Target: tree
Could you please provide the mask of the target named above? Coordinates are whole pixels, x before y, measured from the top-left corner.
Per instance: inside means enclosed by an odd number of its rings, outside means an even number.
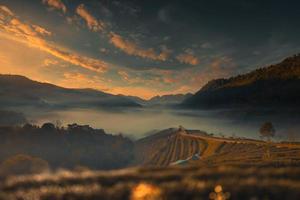
[[[46,131],[51,131],[55,130],[55,125],[51,123],[45,123],[42,125],[42,129]]]
[[[270,122],[265,122],[265,124],[264,122],[260,128],[260,134],[263,138],[266,137],[269,142],[271,138],[275,136],[275,129],[272,123]]]
[[[35,126],[29,123],[27,123],[23,125],[23,129],[27,131],[29,131],[36,128]]]
[[[271,138],[275,136],[275,129],[272,123],[270,122],[267,122],[263,123],[259,131],[262,138],[266,137],[267,139],[266,157],[268,160],[271,156],[270,155],[270,146]]]

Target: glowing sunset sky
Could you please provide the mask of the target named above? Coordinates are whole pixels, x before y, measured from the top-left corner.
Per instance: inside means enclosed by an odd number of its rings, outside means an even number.
[[[61,86],[71,88],[93,88],[115,94],[133,95],[148,98],[157,95],[195,92],[209,80],[244,73],[257,67],[276,62],[285,57],[300,52],[300,4],[296,2],[259,1],[233,0],[224,1],[192,0],[181,1],[177,0],[135,0],[129,1],[119,0],[0,0],[0,74],[16,74],[23,75],[35,80],[52,83]]]

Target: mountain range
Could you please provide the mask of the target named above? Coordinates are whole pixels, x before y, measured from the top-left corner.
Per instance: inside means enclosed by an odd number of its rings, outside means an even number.
[[[15,75],[0,75],[0,107],[4,108],[11,107],[18,107],[27,106],[49,108],[57,109],[68,108],[72,108],[76,107],[83,108],[88,107],[103,108],[110,107],[108,108],[119,107],[140,107],[140,105],[134,101],[128,98],[117,95],[114,95],[91,89],[70,89],[57,86],[52,84],[44,83],[39,82],[31,80],[23,76]]]
[[[285,59],[280,63],[266,67],[257,69],[249,73],[242,75],[240,75],[226,79],[219,79],[210,81],[191,97],[184,100],[181,106],[194,109],[197,108],[219,108],[221,107],[226,108],[265,107],[300,107],[300,54],[293,56]]]
[[[153,97],[147,100],[134,96],[125,96],[128,98],[144,106],[172,106],[177,105],[181,103],[186,99],[192,96],[194,94],[190,93],[185,93],[187,94],[177,94],[159,95]]]
[[[164,105],[162,106],[179,104],[185,99],[191,96],[193,94],[181,94],[157,96],[147,100],[135,96],[115,95],[92,89],[73,89],[60,87],[52,84],[38,82],[23,76],[17,75],[0,75],[0,108],[4,109],[8,107],[18,107],[27,106],[47,108],[51,109],[74,108],[107,108],[134,107],[138,108],[144,106]]]

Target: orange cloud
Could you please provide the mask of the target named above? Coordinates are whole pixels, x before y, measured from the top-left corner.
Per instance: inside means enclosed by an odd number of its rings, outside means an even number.
[[[182,53],[184,54],[179,54],[176,58],[179,62],[192,65],[198,65],[200,62],[198,58],[191,53]]]
[[[154,60],[166,61],[171,52],[167,47],[163,46],[160,54],[158,54],[151,48],[147,49],[143,49],[139,47],[133,42],[125,39],[121,36],[115,33],[111,32],[110,35],[110,41],[113,45],[129,55],[133,55]]]
[[[170,84],[175,83],[178,81],[177,79],[169,77],[164,77],[163,79],[164,83]]]
[[[77,14],[85,20],[89,29],[96,32],[97,31],[99,31],[104,30],[105,24],[99,20],[98,20],[93,16],[91,15],[84,5],[85,4],[81,4],[77,7],[76,12]]]
[[[133,71],[127,72],[129,71],[122,70],[118,70],[118,73],[119,75],[122,79],[123,80],[129,84],[137,84],[135,83],[143,84],[147,85],[148,84],[152,81],[154,80],[146,80],[144,79],[138,74]]]
[[[40,26],[36,25],[32,25],[36,32],[37,32],[42,35],[50,36],[53,34],[51,32]]]
[[[87,69],[94,71],[101,72],[105,72],[107,69],[108,64],[102,61],[95,59],[82,56],[79,55],[74,53],[64,51],[54,47],[49,46],[48,48],[46,45],[42,47],[42,48],[49,53],[59,58],[75,65],[80,66]]]
[[[50,59],[46,58],[48,59],[45,59],[43,63],[45,67],[46,66],[47,68],[47,66],[56,65],[60,63],[56,60]]]
[[[130,81],[129,75],[126,71],[122,70],[119,70],[118,73],[121,77],[122,79],[126,81]]]
[[[58,10],[62,10],[64,14],[65,12],[66,14],[67,9],[65,5],[63,4],[61,0],[43,0],[43,3],[46,4],[51,7]]]
[[[91,88],[103,91],[107,91],[109,90],[107,87],[107,81],[97,76],[94,76],[81,73],[77,72],[64,72],[63,75],[63,79],[55,80],[54,83],[63,87],[72,88]]]
[[[90,87],[92,83],[93,84],[97,83],[96,82],[94,79],[87,76],[81,73],[71,72],[66,72],[62,75],[64,76],[64,81],[68,83],[68,87],[80,87],[78,88],[86,87]]]
[[[83,56],[62,48],[58,46],[43,39],[41,36],[48,34],[48,36],[50,32],[43,28],[35,25],[24,23],[17,18],[7,7],[1,6],[0,9],[0,29],[5,30],[6,34],[1,33],[1,35],[7,38],[20,42],[27,44],[29,46],[37,48],[65,61],[75,65],[80,66],[87,69],[99,72],[103,72],[107,70],[108,66],[106,62],[100,60],[87,57]]]
[[[13,16],[14,14],[10,9],[5,6],[0,5],[0,10],[1,10],[7,14],[8,15]],[[0,15],[1,17],[1,13]]]

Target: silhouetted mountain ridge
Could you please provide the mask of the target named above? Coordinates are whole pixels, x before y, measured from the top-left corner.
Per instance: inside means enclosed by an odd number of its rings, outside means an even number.
[[[281,62],[277,64],[255,70],[249,73],[243,75],[239,75],[228,79],[219,79],[210,81],[196,93],[191,97],[185,100],[182,104],[182,106],[192,108],[206,108],[229,107],[254,107],[261,106],[268,107],[279,106],[284,107],[295,106],[300,107],[300,54],[293,56],[285,59]]]
[[[140,105],[132,100],[128,99],[128,98],[110,94],[96,90],[92,89],[72,89],[60,87],[52,84],[47,83],[43,83],[31,80],[23,76],[15,75],[0,75],[0,103],[1,107],[27,106],[56,108],[81,107],[79,108],[92,107],[140,107]]]

